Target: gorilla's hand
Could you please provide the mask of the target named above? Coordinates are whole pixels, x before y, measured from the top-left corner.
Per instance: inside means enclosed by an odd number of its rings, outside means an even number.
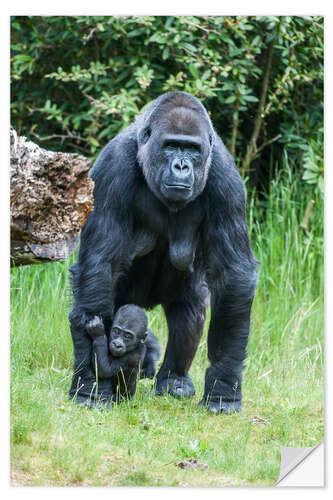
[[[93,318],[86,323],[86,330],[89,336],[93,339],[105,335],[105,331],[103,321],[101,317],[96,315]]]

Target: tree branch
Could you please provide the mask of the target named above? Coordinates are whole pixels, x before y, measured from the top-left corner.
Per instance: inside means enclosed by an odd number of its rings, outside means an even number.
[[[250,163],[254,158],[257,152],[257,142],[259,135],[262,123],[264,116],[264,108],[266,100],[268,89],[269,79],[272,62],[273,55],[274,43],[275,39],[272,39],[269,44],[268,49],[266,63],[263,80],[262,89],[259,102],[253,130],[251,138],[249,144],[248,143],[246,154],[242,166],[243,175],[246,175],[248,172]]]

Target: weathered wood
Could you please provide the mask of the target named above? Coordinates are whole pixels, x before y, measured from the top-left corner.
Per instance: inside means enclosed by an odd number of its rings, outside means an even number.
[[[67,258],[74,250],[78,242],[79,232],[89,214],[93,208],[93,181],[87,176],[91,165],[90,160],[78,154],[65,153],[48,151],[29,141],[24,137],[18,137],[15,130],[11,127],[10,136],[10,165],[11,169],[10,184],[11,224],[11,264],[18,265],[58,261]]]

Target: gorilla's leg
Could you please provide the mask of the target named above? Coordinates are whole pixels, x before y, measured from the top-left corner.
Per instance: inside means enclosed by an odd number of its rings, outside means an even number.
[[[75,306],[69,316],[71,327],[71,331],[74,349],[74,366],[72,382],[69,395],[76,403],[87,406],[109,405],[113,395],[112,379],[96,379],[96,374],[92,360],[92,342],[85,329],[86,322],[89,319],[86,314],[81,311]]]
[[[160,357],[161,351],[159,343],[157,339],[151,330],[148,330],[146,341],[145,340],[146,352],[140,370],[140,378],[150,378],[152,379],[155,375],[157,368],[157,363]]]
[[[166,392],[174,396],[179,397],[193,396],[196,392],[188,372],[197,349],[202,333],[205,320],[205,303],[199,299],[190,301],[186,300],[173,303],[165,307],[165,312],[169,330],[169,336],[167,346],[163,363],[157,377],[156,394],[160,395]]]
[[[256,277],[255,273],[251,273],[246,279],[241,280],[237,278],[230,281],[223,291],[216,290],[212,295],[211,320],[208,335],[208,357],[211,365],[206,372],[204,396],[200,404],[205,406],[212,412],[223,412],[228,413],[241,410],[241,404],[242,396],[241,391],[242,371],[246,353],[250,323],[250,312],[254,294]]]

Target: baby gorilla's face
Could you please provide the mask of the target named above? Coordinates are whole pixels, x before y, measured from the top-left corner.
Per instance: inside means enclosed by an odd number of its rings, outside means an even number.
[[[111,354],[115,357],[120,357],[124,355],[129,352],[133,351],[137,346],[140,340],[140,336],[138,336],[136,332],[132,330],[126,329],[119,324],[115,324],[112,328],[110,336],[110,343],[109,345]]]
[[[118,310],[114,319],[110,335],[110,341],[109,346],[111,354],[115,357],[120,357],[137,348],[139,344],[144,342],[147,334],[147,318],[143,310],[137,306],[133,305],[125,305]]]

